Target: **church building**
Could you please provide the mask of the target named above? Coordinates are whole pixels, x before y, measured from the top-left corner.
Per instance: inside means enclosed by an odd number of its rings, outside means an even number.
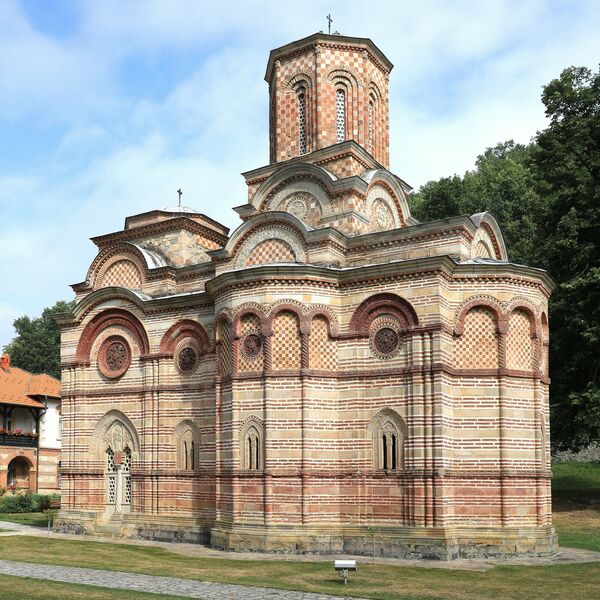
[[[202,543],[221,549],[301,553],[342,553],[441,558],[551,554],[557,549],[551,520],[548,388],[548,299],[554,283],[544,271],[510,262],[499,225],[489,212],[422,223],[411,216],[407,199],[411,186],[389,171],[389,79],[393,64],[370,39],[318,33],[273,50],[268,59],[270,163],[245,173],[248,201],[235,209],[242,222],[234,232],[205,215],[180,205],[126,217],[123,230],[91,239],[99,250],[82,283],[75,284],[76,308],[61,317],[63,448],[61,530]]]

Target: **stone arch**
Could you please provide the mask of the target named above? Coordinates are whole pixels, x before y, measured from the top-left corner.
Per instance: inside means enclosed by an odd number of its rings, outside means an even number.
[[[304,238],[297,229],[284,222],[279,222],[275,221],[261,226],[257,226],[247,231],[246,235],[241,238],[231,254],[236,269],[241,269],[247,267],[252,254],[262,243],[274,241],[280,244],[284,243],[290,254],[289,258],[293,258],[293,262],[306,262],[306,257],[305,242]],[[276,253],[272,257],[277,258]],[[274,252],[278,251],[275,247]],[[290,262],[289,259],[284,262]]]
[[[497,332],[501,333],[505,333],[508,325],[507,321],[507,317],[501,305],[497,299],[491,296],[474,296],[466,299],[457,310],[454,331],[456,336],[462,335],[464,328],[465,319],[468,312],[475,307],[480,306],[489,308],[495,314],[496,322]]]
[[[95,289],[103,288],[103,280],[109,270],[120,261],[126,261],[132,264],[138,272],[140,280],[140,287],[144,284],[148,277],[149,267],[148,269],[147,258],[139,248],[133,244],[128,242],[120,242],[107,246],[101,250],[90,265],[86,278],[86,282]],[[122,287],[132,287],[130,286],[119,286]]]
[[[324,317],[328,323],[329,333],[332,338],[338,337],[339,333],[339,329],[337,316],[329,306],[325,305],[313,305],[305,316],[306,320],[310,323],[315,317],[320,316]]]
[[[6,465],[6,485],[21,489],[27,488],[31,491],[35,491],[35,466],[32,460],[24,454],[14,453],[4,461]]]
[[[233,329],[235,337],[239,338],[241,334],[241,322],[242,318],[249,314],[255,315],[261,324],[261,333],[266,336],[267,328],[267,319],[263,307],[257,303],[245,303],[237,308],[233,316],[232,323],[233,321]]]
[[[501,230],[498,223],[491,213],[487,212],[473,214],[470,218],[474,225],[478,228],[474,236],[473,242],[476,244],[481,240],[485,240],[492,254],[490,258],[507,261],[508,257],[504,240]],[[476,246],[472,245],[472,254]]]
[[[404,469],[405,459],[405,449],[408,436],[408,427],[405,420],[394,410],[390,408],[384,408],[373,416],[368,427],[368,433],[371,439],[371,446],[372,468],[378,470],[390,470],[394,471]]]
[[[136,458],[139,457],[140,449],[140,444],[138,434],[136,428],[130,419],[123,413],[116,409],[112,409],[100,418],[93,431],[90,446],[90,453],[103,461],[105,451],[109,447],[115,452],[122,452],[127,445],[129,447]]]
[[[541,335],[541,324],[538,318],[536,308],[528,298],[518,297],[513,299],[505,306],[505,312],[509,318],[510,314],[515,310],[521,310],[528,315],[530,323],[530,336],[536,340]]]
[[[405,324],[405,328],[412,328],[418,326],[418,317],[414,309],[410,303],[403,298],[393,293],[380,293],[369,297],[360,304],[355,311],[350,321],[349,328],[349,333],[352,335],[365,336],[369,335],[369,328],[372,322],[378,317],[383,314],[390,314],[396,318],[399,322]]]
[[[193,471],[199,469],[200,433],[198,427],[191,419],[186,419],[177,424],[173,432],[172,443],[175,449],[176,461],[176,468],[182,470],[189,470]]]
[[[265,467],[265,450],[264,427],[263,421],[256,416],[252,415],[244,420],[240,429],[239,444],[240,468],[247,470],[263,470]]]
[[[397,227],[406,226],[412,218],[405,191],[402,186],[394,176],[388,171],[382,169],[366,171],[361,177],[368,183],[368,188],[364,206],[365,216],[369,217],[372,204],[382,191],[384,196],[393,206],[397,213]]]
[[[120,326],[128,330],[139,346],[142,356],[149,353],[149,342],[147,334],[143,325],[139,319],[127,310],[115,308],[111,308],[103,311],[94,316],[87,324],[84,328],[79,340],[75,356],[75,360],[83,362],[89,362],[91,349],[94,341],[99,334],[108,327],[115,326]]]
[[[301,162],[281,167],[271,175],[261,184],[252,198],[252,205],[259,211],[273,210],[274,207],[278,207],[283,199],[293,193],[311,193],[319,203],[324,216],[332,215],[331,202],[334,194],[333,183],[337,177],[322,167],[308,163]]]
[[[190,319],[182,319],[171,326],[164,334],[160,344],[160,354],[173,355],[176,347],[179,342],[186,337],[190,337],[196,340],[199,345],[202,352],[208,352],[210,345],[209,338],[207,333],[203,326],[199,323]]]
[[[269,310],[266,322],[266,334],[270,336],[273,332],[273,323],[278,314],[285,311],[290,312],[295,314],[298,320],[300,333],[306,334],[310,332],[309,322],[305,313],[303,304],[295,300],[289,299],[282,300],[272,305]]]
[[[308,88],[312,88],[312,78],[308,73],[304,72],[298,72],[289,78],[284,87],[287,91],[288,90],[296,91],[300,85],[304,85]]]

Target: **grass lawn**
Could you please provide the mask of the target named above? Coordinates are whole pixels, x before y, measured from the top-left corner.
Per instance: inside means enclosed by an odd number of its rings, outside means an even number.
[[[431,600],[435,599],[474,600],[496,597],[506,600],[551,599],[587,600],[600,597],[600,563],[544,566],[540,567],[500,566],[485,572],[432,568],[400,567],[359,562],[359,571],[351,576],[351,582],[347,587],[342,586],[330,562],[302,563],[258,560],[246,561],[216,558],[202,558],[181,556],[160,548],[78,541],[51,540],[21,536],[0,538],[0,556],[16,560],[107,569],[221,582],[299,590],[386,600],[394,599]]]
[[[553,469],[554,477],[552,485],[553,491],[553,519],[559,538],[560,546],[571,547],[600,551],[600,463],[594,462],[580,463],[573,462],[569,463],[553,463]]]
[[[0,521],[5,521],[39,527],[47,527],[48,519],[44,513],[40,512],[34,513],[0,513]]]
[[[134,592],[123,590],[115,590],[84,585],[70,584],[0,575],[0,599],[5,600],[119,600],[181,600],[180,596],[160,595]]]

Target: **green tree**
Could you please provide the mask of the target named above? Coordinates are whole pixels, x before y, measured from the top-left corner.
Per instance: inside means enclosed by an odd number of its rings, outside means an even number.
[[[426,183],[411,199],[414,216],[423,222],[464,214],[469,215],[488,210],[496,217],[502,229],[511,260],[516,263],[531,262],[538,248],[535,244],[541,201],[536,189],[536,182],[531,167],[532,146],[517,145],[511,140],[488,149],[477,158],[475,169],[466,172],[462,178],[457,175]]]
[[[538,190],[545,200],[545,210],[540,219],[541,265],[550,272],[558,284],[550,303],[552,384],[551,402],[554,441],[556,446],[576,448],[600,438],[600,74],[583,67],[570,67],[544,88],[542,99],[551,124],[537,135],[533,163],[538,179]]]
[[[4,347],[4,351],[10,354],[12,365],[34,373],[45,373],[60,378],[60,332],[54,318],[55,314],[71,311],[74,307],[74,301],[69,302],[59,301],[54,306],[44,309],[41,317],[35,318],[24,316],[18,318],[12,323],[18,335],[8,344]]]

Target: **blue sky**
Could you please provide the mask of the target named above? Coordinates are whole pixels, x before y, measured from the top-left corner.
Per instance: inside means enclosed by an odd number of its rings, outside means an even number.
[[[175,204],[177,187],[184,189],[184,203],[234,228],[239,222],[231,208],[246,202],[245,186],[239,173],[268,163],[267,86],[263,78],[270,49],[326,28],[325,14],[333,14],[333,29],[347,35],[371,37],[395,65],[390,81],[391,169],[416,188],[429,180],[467,170],[486,147],[511,138],[525,143],[546,123],[540,99],[541,87],[571,64],[597,68],[600,57],[600,1],[397,1],[261,2],[257,1],[125,0],[0,0],[0,347],[12,338],[12,319],[23,314],[38,316],[44,307],[73,296],[68,284],[83,280],[95,253],[89,237],[121,229],[125,216]]]

